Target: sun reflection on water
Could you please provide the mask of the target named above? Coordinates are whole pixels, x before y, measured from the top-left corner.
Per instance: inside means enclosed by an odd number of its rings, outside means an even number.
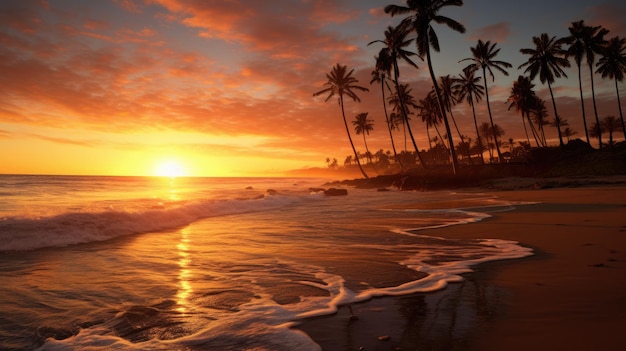
[[[187,228],[186,229],[181,230],[181,239],[177,246],[179,258],[178,263],[180,270],[178,275],[179,285],[178,291],[176,295],[177,303],[180,306],[176,309],[180,312],[184,314],[189,312],[190,306],[189,298],[193,290],[189,279],[191,275],[191,271],[188,267],[191,261],[189,250],[189,237]]]

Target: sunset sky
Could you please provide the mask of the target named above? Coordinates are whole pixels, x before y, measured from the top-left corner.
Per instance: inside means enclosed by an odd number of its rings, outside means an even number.
[[[347,119],[366,111],[376,123],[367,143],[371,150],[390,149],[378,85],[369,86],[370,76],[380,45],[366,46],[371,41],[384,38],[384,29],[399,22],[383,12],[384,5],[405,3],[401,1],[344,0],[207,1],[197,0],[0,0],[0,173],[132,175],[154,175],[165,162],[176,164],[182,174],[197,176],[278,176],[289,170],[324,166],[326,157],[336,157],[341,164],[351,151],[336,100],[324,102],[325,97],[312,98],[313,93],[322,89],[326,74],[337,62],[354,69],[361,85],[370,88],[370,93],[360,93],[362,103],[346,102]],[[508,76],[496,75],[496,82],[489,82],[494,119],[506,132],[504,139],[524,140],[521,118],[505,104],[513,81],[523,72],[516,68],[528,59],[518,49],[532,47],[532,38],[544,32],[559,37],[566,36],[571,22],[584,19],[587,24],[601,25],[610,30],[608,37],[626,36],[626,8],[622,0],[608,1],[571,0],[567,1],[499,1],[475,0],[459,8],[446,8],[440,13],[463,23],[468,30],[464,35],[436,25],[442,49],[433,62],[436,75],[458,75],[467,62],[457,62],[471,55],[469,48],[479,39],[495,41],[502,50],[498,58],[513,64]],[[567,70],[569,79],[559,79],[554,85],[558,109],[583,139],[577,75],[574,67]],[[614,82],[595,77],[599,117],[618,114]],[[419,69],[403,67],[401,80],[412,85],[414,95],[420,100],[431,87],[426,65],[418,61]],[[453,110],[462,133],[473,137],[471,110],[464,103]],[[423,124],[413,121],[419,147],[428,147]],[[535,79],[537,95],[549,101],[548,89]],[[484,101],[477,108],[479,122],[488,121]],[[583,70],[583,88],[590,99],[589,71]],[[547,136],[556,145],[556,130],[548,127]],[[353,136],[358,149],[364,151],[361,137]],[[587,101],[587,118],[593,118],[592,103]]]

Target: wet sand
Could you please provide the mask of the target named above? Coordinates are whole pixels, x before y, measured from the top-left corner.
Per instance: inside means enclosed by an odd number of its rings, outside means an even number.
[[[560,188],[536,190],[520,190],[493,192],[496,196],[513,201],[539,202],[538,204],[520,205],[513,211],[493,213],[491,218],[478,223],[428,230],[424,234],[454,238],[496,238],[516,241],[535,250],[535,255],[524,259],[486,263],[475,267],[475,272],[466,274],[464,282],[452,284],[442,291],[401,297],[380,298],[352,306],[352,311],[358,318],[350,318],[350,310],[344,306],[336,315],[304,321],[300,327],[326,350],[551,350],[609,350],[623,347],[623,332],[626,325],[626,185],[599,185],[576,188]]]

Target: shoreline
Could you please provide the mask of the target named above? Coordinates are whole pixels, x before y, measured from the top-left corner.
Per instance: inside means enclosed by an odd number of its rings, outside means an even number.
[[[497,239],[511,240],[534,249],[536,255],[520,259],[488,262],[473,267],[474,272],[463,275],[466,281],[452,284],[437,292],[398,297],[378,298],[351,306],[357,319],[352,321],[345,305],[334,315],[303,321],[298,328],[306,332],[326,351],[351,349],[376,350],[410,350],[421,349],[444,350],[549,350],[559,348],[572,350],[607,349],[619,348],[626,309],[626,185],[611,176],[610,183],[593,181],[575,188],[555,187],[547,189],[494,191],[480,188],[458,190],[472,192],[488,192],[506,200],[532,202],[537,204],[517,205],[513,211],[492,213],[492,217],[476,223],[424,230],[423,234],[450,238]],[[383,336],[391,337],[382,341],[377,338]]]

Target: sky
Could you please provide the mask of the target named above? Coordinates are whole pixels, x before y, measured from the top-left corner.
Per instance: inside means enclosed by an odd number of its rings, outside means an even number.
[[[228,1],[196,0],[0,0],[0,174],[50,174],[151,175],[173,173],[194,176],[279,176],[290,170],[326,166],[326,157],[337,158],[340,164],[351,152],[337,100],[311,96],[324,87],[326,75],[337,62],[354,70],[354,75],[370,92],[359,94],[361,102],[345,101],[348,121],[365,111],[374,121],[374,129],[366,141],[371,151],[391,149],[386,127],[379,85],[369,83],[380,44],[367,44],[383,38],[386,27],[397,24],[402,17],[391,17],[382,10],[388,4],[404,5],[404,1],[342,0],[234,0]],[[496,42],[501,51],[496,58],[513,64],[508,76],[498,73],[488,84],[494,121],[506,130],[503,139],[525,140],[521,117],[505,103],[513,81],[524,72],[516,68],[528,59],[518,49],[532,47],[532,37],[545,32],[551,36],[566,37],[570,23],[583,19],[589,25],[601,25],[610,30],[608,37],[626,36],[625,5],[620,1],[548,1],[543,0],[509,1],[467,0],[463,6],[444,8],[441,13],[466,25],[464,35],[435,24],[442,51],[432,57],[435,75],[458,75],[468,63],[458,61],[471,56],[470,48],[480,39]],[[553,86],[559,113],[566,118],[579,137],[584,138],[580,108],[577,72],[574,64]],[[614,82],[594,76],[598,114],[619,116]],[[410,84],[417,99],[421,99],[432,87],[425,62],[417,61],[419,69],[401,66],[401,83]],[[471,109],[463,103],[452,110],[463,134],[474,136]],[[583,85],[588,122],[593,117],[589,71],[583,70]],[[412,122],[419,148],[428,146],[425,129],[419,121]],[[484,101],[476,106],[479,123],[489,121]],[[537,94],[549,102],[548,89],[535,78]],[[554,127],[546,130],[550,144],[559,142]],[[352,134],[357,149],[364,151],[362,137]]]

